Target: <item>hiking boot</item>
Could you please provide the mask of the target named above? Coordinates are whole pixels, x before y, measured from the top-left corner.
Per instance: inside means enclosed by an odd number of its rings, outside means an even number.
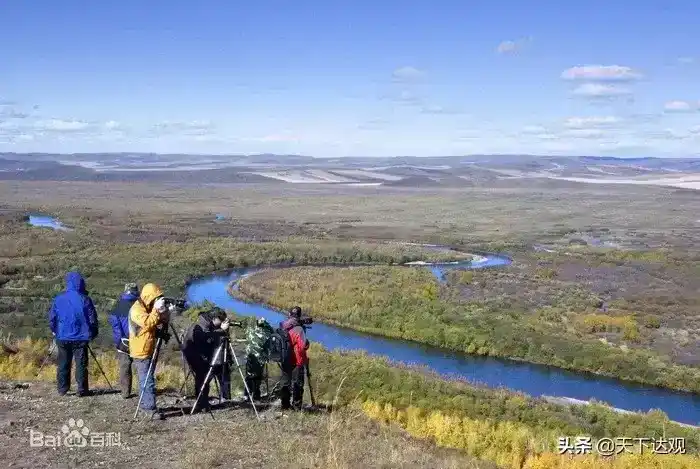
[[[165,420],[165,416],[163,412],[160,410],[154,410],[151,415],[151,420],[158,420],[160,421]]]

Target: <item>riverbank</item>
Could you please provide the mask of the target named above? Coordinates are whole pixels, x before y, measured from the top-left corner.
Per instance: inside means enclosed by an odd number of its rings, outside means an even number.
[[[551,326],[535,317],[514,314],[503,304],[491,308],[481,302],[468,306],[451,300],[450,289],[441,285],[427,270],[377,266],[358,269],[319,267],[301,267],[281,270],[265,269],[240,280],[237,289],[229,287],[229,293],[247,301],[267,305],[278,310],[286,310],[295,305],[299,305],[317,318],[328,323],[380,336],[417,342],[441,349],[482,356],[496,357],[542,365],[681,391],[700,393],[700,369],[670,363],[649,350],[626,347],[620,348]],[[458,272],[463,281],[470,282],[476,271]],[[584,304],[589,300],[582,296]]]

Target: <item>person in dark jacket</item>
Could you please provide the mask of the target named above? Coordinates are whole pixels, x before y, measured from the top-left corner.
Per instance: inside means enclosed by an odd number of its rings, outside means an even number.
[[[55,337],[58,350],[57,379],[57,390],[60,395],[65,395],[70,388],[71,374],[71,362],[75,359],[77,392],[78,396],[84,396],[89,393],[88,380],[88,343],[98,335],[98,323],[96,311],[92,300],[88,295],[83,277],[77,272],[68,272],[65,277],[66,289],[54,298],[49,314],[49,323],[51,331]]]
[[[280,328],[288,332],[292,348],[292,352],[290,362],[282,366],[281,392],[281,406],[282,410],[287,410],[291,409],[298,410],[302,409],[304,386],[304,376],[305,368],[308,362],[307,351],[309,347],[309,343],[305,335],[305,329],[301,321],[301,316],[302,312],[300,307],[296,306],[290,310],[290,318],[280,324]]]
[[[190,326],[186,332],[183,341],[183,353],[193,373],[195,382],[195,392],[198,396],[210,367],[213,356],[220,344],[223,336],[227,334],[229,323],[225,312],[219,308],[214,308],[210,311],[206,311],[199,314],[197,322]],[[228,364],[215,368],[214,373],[219,382],[221,397],[225,399],[230,399],[230,372]],[[201,411],[209,408],[209,383],[207,383],[199,399],[196,403],[195,409]]]
[[[134,283],[125,284],[125,290],[121,295],[116,306],[113,311],[109,314],[108,319],[113,331],[113,337],[119,362],[119,378],[122,396],[125,399],[131,397],[132,381],[133,377],[132,372],[132,359],[129,353],[128,343],[129,333],[129,312],[132,305],[139,299],[139,292],[138,285]]]

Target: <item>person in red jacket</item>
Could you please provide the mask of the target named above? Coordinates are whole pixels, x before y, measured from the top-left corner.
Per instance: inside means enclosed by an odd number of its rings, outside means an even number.
[[[292,354],[290,362],[282,368],[281,406],[283,410],[293,409],[301,411],[302,407],[304,388],[304,376],[305,368],[308,363],[307,351],[309,343],[305,335],[305,330],[301,321],[301,308],[297,306],[290,311],[290,318],[281,323],[281,328],[288,332],[292,349]]]

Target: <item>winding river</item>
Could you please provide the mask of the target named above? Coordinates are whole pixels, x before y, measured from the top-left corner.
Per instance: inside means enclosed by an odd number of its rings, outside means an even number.
[[[464,379],[494,387],[503,387],[537,397],[546,396],[564,397],[587,401],[593,399],[607,403],[615,408],[630,411],[647,411],[653,409],[662,409],[673,421],[700,426],[700,396],[654,387],[644,386],[589,374],[571,372],[556,368],[502,359],[475,356],[429,347],[421,344],[366,334],[340,327],[315,323],[309,334],[310,339],[319,343],[329,350],[362,350],[371,355],[385,356],[394,361],[409,365],[423,366],[446,378]],[[207,300],[225,309],[230,309],[241,315],[264,317],[274,325],[283,320],[283,314],[261,304],[251,304],[231,297],[227,290],[231,283],[254,273],[256,268],[238,270],[228,275],[215,275],[194,281],[187,287],[187,299],[191,302],[201,302]],[[475,261],[433,265],[413,264],[417,266],[430,268],[441,281],[446,271],[456,267],[473,269],[506,266],[512,262],[508,257],[489,255]]]
[[[666,389],[640,385],[585,373],[577,373],[555,368],[508,360],[468,355],[452,351],[438,349],[412,342],[392,339],[361,333],[345,328],[315,323],[309,334],[310,339],[330,350],[362,350],[371,355],[384,356],[395,362],[425,367],[446,378],[464,379],[493,387],[503,387],[537,397],[554,396],[586,401],[593,399],[604,402],[618,409],[629,411],[647,411],[651,409],[662,409],[673,421],[700,426],[700,396]],[[233,310],[240,315],[264,317],[274,325],[285,318],[282,314],[268,307],[258,304],[250,304],[230,296],[228,290],[229,284],[254,273],[256,268],[238,269],[228,275],[214,275],[193,281],[187,288],[187,300],[196,303],[207,300],[225,309]],[[486,255],[473,261],[438,264],[413,263],[414,267],[428,268],[443,282],[445,272],[453,268],[465,268],[472,269],[502,267],[509,265],[513,261],[505,256]],[[33,216],[29,221],[32,225],[60,229],[66,228],[51,217]],[[444,250],[441,246],[431,245],[426,248]]]

